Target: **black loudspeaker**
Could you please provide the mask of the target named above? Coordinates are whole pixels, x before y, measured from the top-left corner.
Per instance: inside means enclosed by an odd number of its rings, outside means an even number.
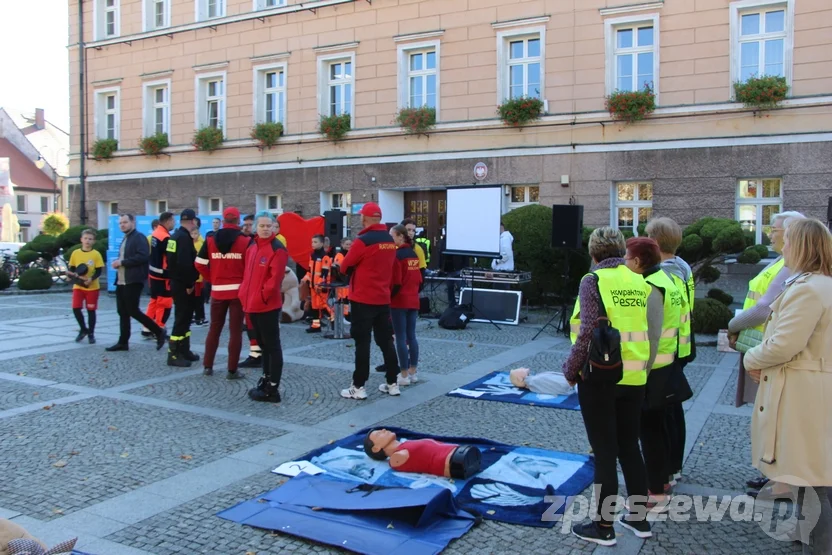
[[[557,248],[578,249],[582,248],[583,214],[584,207],[581,205],[553,205],[552,236],[552,247]]]
[[[832,226],[832,197],[829,197],[828,201],[827,216],[827,221],[830,226]]]
[[[330,241],[330,245],[334,247],[339,245],[344,234],[344,230],[343,228],[345,212],[340,210],[329,210],[324,213],[325,223],[324,234]]]

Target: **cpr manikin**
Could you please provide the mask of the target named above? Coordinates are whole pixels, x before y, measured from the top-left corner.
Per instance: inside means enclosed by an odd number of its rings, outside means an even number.
[[[458,479],[467,479],[480,471],[481,457],[479,450],[471,445],[457,445],[438,442],[432,439],[410,440],[403,442],[398,441],[395,433],[385,429],[377,429],[369,432],[364,441],[364,451],[371,459],[382,461],[388,459],[391,467],[400,472],[408,472],[428,474]]]
[[[532,375],[530,369],[526,368],[518,368],[510,371],[510,381],[516,388],[527,389],[536,394],[543,394],[555,396],[574,394],[574,388],[568,384],[567,380],[562,374],[553,372],[548,372]]]

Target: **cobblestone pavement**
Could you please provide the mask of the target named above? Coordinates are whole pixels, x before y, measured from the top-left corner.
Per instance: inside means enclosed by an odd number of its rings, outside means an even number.
[[[250,403],[245,394],[260,372],[248,369],[245,381],[224,380],[226,328],[212,378],[202,376],[200,363],[189,369],[171,369],[164,364],[164,354],[139,337],[137,324],[129,353],[106,353],[103,348],[117,340],[118,322],[112,297],[101,297],[96,345],[76,344],[68,293],[32,296],[0,297],[0,512],[0,517],[11,518],[48,543],[79,535],[78,549],[97,555],[195,554],[236,555],[339,553],[337,549],[224,521],[215,513],[280,485],[284,479],[268,471],[281,463],[370,424],[395,425],[433,434],[480,436],[503,442],[583,454],[590,452],[581,415],[575,411],[446,397],[445,393],[491,371],[527,366],[536,371],[559,371],[568,353],[569,341],[548,329],[532,342],[541,325],[515,327],[476,323],[459,332],[441,330],[434,321],[419,320],[421,382],[404,388],[401,398],[389,398],[376,390],[383,376],[371,371],[367,402],[342,400],[337,392],[350,384],[354,349],[352,340],[333,341],[305,332],[304,324],[285,325],[281,330],[286,362],[279,406]],[[688,404],[688,459],[679,492],[706,495],[738,495],[755,471],[750,465],[749,440],[750,407],[733,408],[734,355],[724,355],[709,347],[700,347],[697,361],[685,371],[696,395]],[[793,544],[771,540],[757,522],[731,522],[727,516],[720,522],[656,522],[652,540],[638,540],[621,528],[616,552],[625,554],[799,553]],[[521,527],[485,521],[445,550],[453,555],[606,553],[567,534],[569,518],[551,529]],[[201,353],[208,327],[193,328],[193,349]],[[373,365],[381,362],[380,352],[373,346]],[[591,498],[591,487],[581,497]]]

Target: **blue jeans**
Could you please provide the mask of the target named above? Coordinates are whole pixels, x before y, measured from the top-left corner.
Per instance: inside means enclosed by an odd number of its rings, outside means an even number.
[[[400,369],[405,370],[412,367],[416,367],[418,363],[418,355],[419,349],[416,337],[416,324],[418,313],[418,309],[403,309],[391,308],[391,316],[395,337],[396,349],[398,357]]]

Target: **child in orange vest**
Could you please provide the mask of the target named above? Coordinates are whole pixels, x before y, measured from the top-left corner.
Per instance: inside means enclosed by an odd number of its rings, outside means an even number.
[[[312,239],[312,249],[308,271],[302,280],[309,284],[312,311],[317,311],[317,318],[313,319],[311,326],[307,329],[307,333],[321,333],[321,319],[324,313],[331,319],[332,315],[328,302],[329,289],[319,287],[330,282],[330,272],[333,260],[326,254],[324,247],[324,236],[315,234]]]

